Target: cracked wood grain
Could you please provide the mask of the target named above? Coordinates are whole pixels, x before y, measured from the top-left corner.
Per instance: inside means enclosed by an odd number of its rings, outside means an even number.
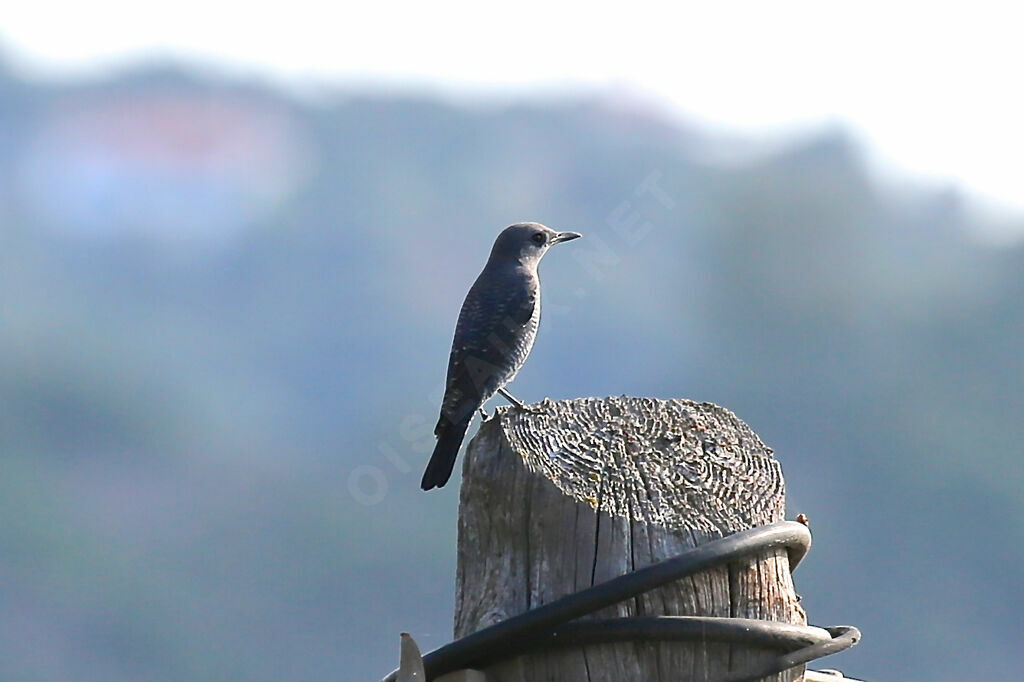
[[[780,465],[756,434],[730,411],[710,403],[615,396],[540,403],[539,415],[505,408],[483,425],[468,447],[460,497],[455,635],[460,637],[573,592],[680,553],[715,538],[784,519],[785,489]],[[631,642],[541,651],[499,663],[486,670],[490,682],[582,681],[591,682],[712,680],[771,653],[723,643]],[[785,550],[772,550],[746,561],[705,571],[597,612],[588,618],[664,615],[697,615],[747,617],[806,624],[793,587]],[[775,682],[800,680],[802,667],[766,679]]]

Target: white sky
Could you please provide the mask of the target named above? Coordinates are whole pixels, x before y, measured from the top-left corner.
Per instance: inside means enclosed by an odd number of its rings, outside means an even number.
[[[746,3],[705,0],[695,3],[636,0],[603,7],[592,3],[525,0],[497,3],[444,0],[414,3],[328,3],[299,0],[271,4],[185,0],[162,4],[117,0],[94,0],[88,3],[38,0],[8,4],[0,15],[0,44],[19,67],[44,76],[89,73],[154,53],[224,61],[232,67],[287,79],[339,80],[435,87],[464,93],[596,86],[635,89],[699,121],[742,131],[782,131],[798,123],[843,122],[868,142],[875,154],[900,169],[962,184],[978,195],[1024,210],[1024,24],[1013,2],[782,2],[774,0]]]

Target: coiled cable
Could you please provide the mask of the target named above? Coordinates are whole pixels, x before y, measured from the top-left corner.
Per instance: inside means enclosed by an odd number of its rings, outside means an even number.
[[[851,647],[860,640],[860,632],[852,625],[821,628],[753,619],[689,616],[636,617],[574,622],[577,618],[699,572],[768,550],[782,548],[787,549],[791,571],[804,558],[811,544],[811,533],[804,524],[791,521],[783,521],[740,532],[704,544],[680,554],[561,598],[468,635],[424,655],[423,664],[428,680],[451,671],[488,665],[535,649],[556,646],[638,640],[710,640],[782,649],[785,653],[759,665],[729,674],[722,682],[745,682],[758,679]],[[382,681],[393,682],[398,675],[396,670]]]

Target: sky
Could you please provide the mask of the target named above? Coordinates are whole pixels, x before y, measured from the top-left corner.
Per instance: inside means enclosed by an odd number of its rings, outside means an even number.
[[[335,83],[422,89],[467,98],[599,90],[630,93],[689,120],[733,134],[785,135],[802,126],[845,125],[867,144],[870,157],[885,169],[960,186],[991,205],[1024,212],[1024,131],[1024,96],[1020,95],[1024,47],[1015,3],[831,2],[657,2],[638,0],[601,7],[592,3],[527,0],[503,4],[450,0],[420,3],[326,3],[301,0],[271,4],[185,0],[164,4],[101,0],[86,3],[40,0],[6,6],[0,19],[0,50],[25,75],[43,78],[90,76],[143,59],[168,57],[294,85]]]

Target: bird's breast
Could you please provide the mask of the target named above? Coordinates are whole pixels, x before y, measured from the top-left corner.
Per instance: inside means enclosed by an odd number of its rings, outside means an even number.
[[[515,338],[509,356],[508,376],[504,383],[511,381],[522,367],[526,360],[534,344],[539,326],[541,311],[540,293],[538,289],[532,315]]]

